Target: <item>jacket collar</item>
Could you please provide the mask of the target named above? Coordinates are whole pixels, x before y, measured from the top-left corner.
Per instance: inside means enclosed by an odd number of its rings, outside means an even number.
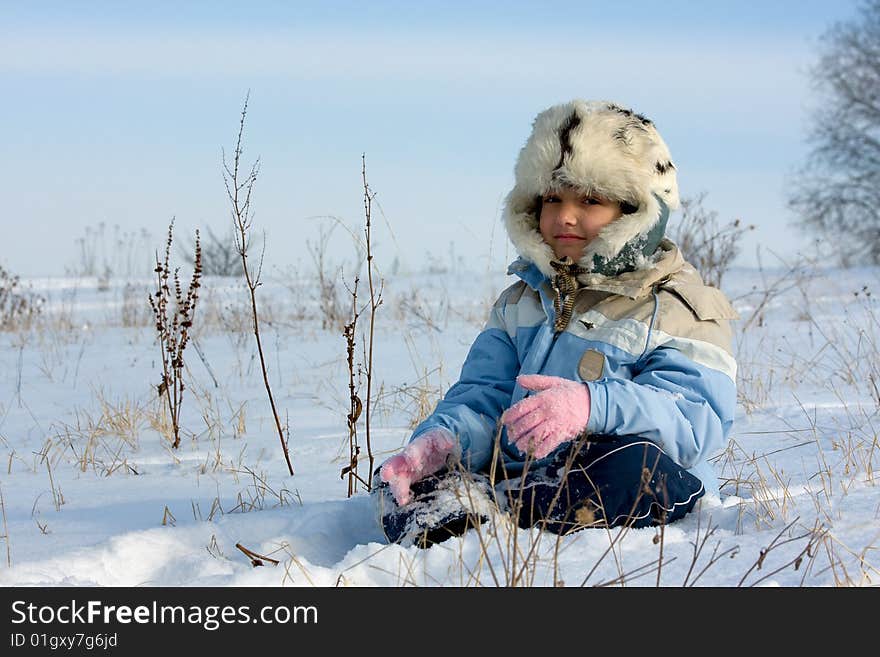
[[[543,283],[549,279],[539,270],[536,264],[520,256],[508,266],[507,275],[516,275],[534,290],[538,291]]]
[[[685,261],[678,247],[670,239],[663,239],[655,253],[656,260],[648,267],[622,273],[612,277],[608,277],[601,274],[585,274],[577,277],[583,288],[607,292],[635,299],[647,296],[655,285],[667,279],[680,270],[685,265]],[[534,263],[521,256],[509,265],[507,274],[516,275],[533,289],[539,292],[542,285],[549,280]]]

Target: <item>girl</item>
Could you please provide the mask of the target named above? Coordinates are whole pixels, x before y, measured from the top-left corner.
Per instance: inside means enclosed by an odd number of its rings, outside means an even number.
[[[377,471],[375,497],[389,541],[427,547],[490,517],[493,504],[513,514],[519,525],[564,533],[588,527],[643,526],[676,521],[690,511],[703,494],[718,495],[718,481],[707,459],[726,444],[734,416],[736,363],[732,355],[730,320],[738,317],[721,291],[707,285],[664,234],[669,212],[679,206],[676,170],[667,147],[651,120],[614,103],[576,100],[540,112],[515,165],[515,185],[506,198],[503,220],[519,258],[507,270],[519,280],[501,293],[482,332],[475,339],[458,378],[431,415],[416,428],[403,451],[387,460]]]

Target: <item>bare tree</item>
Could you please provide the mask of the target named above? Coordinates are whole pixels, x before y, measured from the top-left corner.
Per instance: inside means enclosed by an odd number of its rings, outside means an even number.
[[[800,170],[789,199],[789,206],[800,215],[797,222],[816,235],[843,266],[861,263],[880,264],[880,0],[863,0],[854,19],[834,24],[823,36],[823,49],[818,63],[812,71],[813,82],[821,93],[822,103],[813,116],[809,139],[811,147],[806,164]]]

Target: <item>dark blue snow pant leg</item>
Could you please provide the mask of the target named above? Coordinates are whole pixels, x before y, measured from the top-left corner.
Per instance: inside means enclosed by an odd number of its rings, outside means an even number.
[[[689,512],[705,491],[701,481],[677,464],[652,441],[636,436],[591,436],[589,442],[582,440],[573,443],[569,450],[560,450],[549,465],[529,471],[519,480],[507,481],[509,508],[515,509],[520,527],[539,526],[559,534],[564,534],[589,527],[612,527],[624,525],[643,527],[674,522]]]

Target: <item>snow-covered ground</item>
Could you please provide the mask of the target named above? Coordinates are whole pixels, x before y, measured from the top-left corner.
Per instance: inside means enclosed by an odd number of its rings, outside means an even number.
[[[714,460],[722,482],[721,499],[703,499],[699,511],[663,530],[586,530],[561,539],[538,531],[514,530],[505,518],[426,550],[386,544],[366,492],[347,493],[349,382],[344,336],[328,310],[319,306],[310,274],[268,279],[258,290],[270,381],[281,416],[288,421],[294,476],[289,476],[264,386],[243,285],[232,279],[205,279],[196,315],[195,341],[187,348],[181,446],[172,450],[157,389],[162,365],[147,299],[150,280],[30,279],[22,287],[47,299],[41,318],[30,327],[0,332],[0,585],[55,586],[453,586],[466,585],[791,586],[874,585],[880,580],[880,269],[772,271],[738,269],[726,273],[723,286],[742,316],[735,326],[740,399],[729,447]],[[376,320],[370,438],[376,465],[402,447],[414,425],[453,381],[495,295],[510,282],[504,275],[484,271],[387,276]],[[360,420],[361,476],[369,472],[362,413]],[[362,362],[367,310],[359,322],[356,362]],[[237,545],[268,558],[258,568]],[[368,298],[362,278],[358,299]]]

